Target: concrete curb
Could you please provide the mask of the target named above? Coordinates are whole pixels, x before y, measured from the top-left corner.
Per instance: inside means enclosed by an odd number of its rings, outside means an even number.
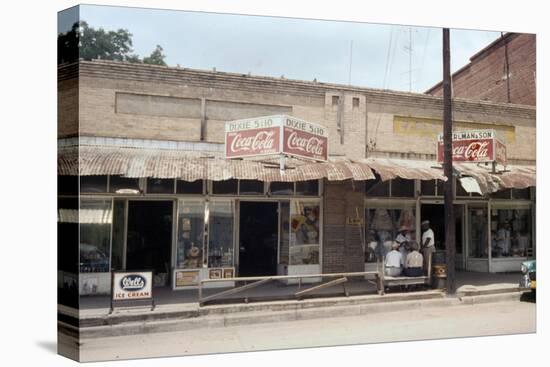
[[[428,299],[399,300],[387,302],[355,303],[335,306],[305,307],[286,310],[260,310],[245,312],[215,313],[189,318],[155,320],[157,321],[148,320],[136,322],[126,322],[117,324],[86,327],[80,327],[80,338],[85,339],[140,334],[183,331],[204,328],[214,328],[244,325],[324,318],[347,316],[355,316],[378,313],[398,312],[403,310],[436,308],[463,305],[463,306],[510,301],[519,301],[522,292],[505,293],[474,296],[451,297],[441,297]]]

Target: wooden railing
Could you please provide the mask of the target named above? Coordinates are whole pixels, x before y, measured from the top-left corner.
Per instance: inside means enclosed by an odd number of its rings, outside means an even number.
[[[298,279],[298,291],[293,294],[296,299],[300,300],[305,296],[319,290],[339,285],[343,285],[343,294],[349,297],[349,292],[346,285],[350,278],[357,277],[367,277],[371,276],[376,282],[378,290],[381,284],[379,280],[379,271],[371,271],[369,272],[354,272],[340,273],[318,274],[296,275],[260,276],[248,277],[238,277],[218,279],[208,279],[200,280],[198,286],[198,299],[200,307],[206,303],[225,296],[237,294],[257,287],[265,284],[271,281],[282,280]],[[207,284],[211,284],[216,282],[236,282],[245,284],[227,290],[203,297],[203,286]],[[307,288],[302,290],[302,280],[305,278],[337,278],[327,282]],[[249,298],[246,294],[243,300],[247,303]]]

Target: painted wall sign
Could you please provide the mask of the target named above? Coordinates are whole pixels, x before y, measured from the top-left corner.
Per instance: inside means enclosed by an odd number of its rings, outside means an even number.
[[[112,296],[114,301],[129,300],[148,299],[152,299],[152,272],[113,272],[113,287]]]
[[[225,148],[226,158],[233,158],[277,154],[283,154],[311,159],[319,161],[326,161],[328,157],[328,138],[327,129],[323,126],[290,116],[284,115],[275,115],[227,122],[225,126]]]
[[[468,130],[464,131],[454,132],[452,138],[452,157],[454,162],[473,162],[478,163],[495,161],[502,164],[506,164],[506,146],[498,139],[494,130]],[[443,134],[439,134],[437,146],[437,162],[443,162]]]

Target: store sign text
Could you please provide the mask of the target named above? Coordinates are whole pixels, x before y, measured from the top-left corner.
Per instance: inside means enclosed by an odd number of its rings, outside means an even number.
[[[226,158],[231,158],[275,154],[284,154],[308,158],[322,161],[326,161],[328,156],[328,137],[326,128],[307,121],[284,115],[277,115],[244,120],[233,121],[226,123],[225,146]]]
[[[495,161],[502,164],[506,163],[506,147],[501,141],[497,139],[493,130],[483,130],[479,131],[466,131],[453,133],[452,150],[452,159],[456,162],[491,162]],[[440,134],[437,146],[437,162],[443,162],[444,149],[443,144],[442,134]]]
[[[152,298],[152,272],[135,272],[129,273],[115,272],[113,275],[113,291],[112,289],[113,300],[124,300],[147,299]]]

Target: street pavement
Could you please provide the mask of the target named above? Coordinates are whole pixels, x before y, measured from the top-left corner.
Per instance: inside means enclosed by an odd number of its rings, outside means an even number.
[[[352,344],[432,339],[456,337],[501,335],[506,334],[531,333],[536,332],[536,304],[532,302],[508,301],[504,302],[432,308],[424,308],[405,311],[305,320],[211,328],[195,329],[186,331],[88,339],[82,340],[80,357],[82,361],[108,360],[231,352]]]

